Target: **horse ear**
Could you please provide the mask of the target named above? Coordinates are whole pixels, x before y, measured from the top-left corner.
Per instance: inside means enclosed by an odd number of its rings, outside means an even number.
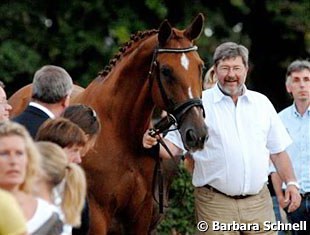
[[[204,22],[204,17],[202,13],[199,13],[189,26],[186,29],[184,33],[184,34],[189,40],[193,40],[198,38],[200,35],[202,31]]]
[[[169,20],[164,20],[161,24],[159,28],[158,36],[159,46],[162,47],[166,44],[167,41],[170,37],[172,33],[172,28],[169,22],[167,21]]]

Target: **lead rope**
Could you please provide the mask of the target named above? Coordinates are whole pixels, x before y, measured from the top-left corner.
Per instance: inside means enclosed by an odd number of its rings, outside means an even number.
[[[159,204],[159,211],[162,215],[163,213],[164,206],[163,202],[164,200],[163,185],[163,175],[162,164],[162,160],[160,156],[158,156],[156,160],[157,171],[156,171],[158,179],[158,202],[154,196],[154,200]],[[163,139],[160,135],[158,135],[159,137],[158,141],[160,145],[162,145],[168,153],[170,157],[173,161],[176,166],[177,167],[179,176],[183,176],[183,172],[181,171],[176,159],[173,155],[168,147],[165,143]],[[184,184],[183,192],[182,193],[178,201],[179,202],[182,200],[185,194],[187,189],[186,184]],[[182,160],[184,160],[183,157]]]
[[[165,131],[172,131],[177,129],[178,128],[173,129],[169,129],[171,125],[175,124],[176,122],[175,118],[170,114],[167,115],[167,116],[161,119],[158,123],[154,125],[154,128],[151,128],[149,134],[153,137],[158,136],[158,143],[163,146],[163,147],[167,152],[170,157],[173,161],[178,170],[179,175],[183,174],[179,167],[178,163],[176,159],[173,155],[161,136],[160,134],[164,132]],[[157,201],[155,196],[153,196],[155,201],[159,204],[159,210],[160,214],[163,214],[164,207],[164,203],[163,181],[162,160],[160,156],[158,155],[156,159],[156,163],[155,170],[157,175],[158,183],[158,201]],[[184,189],[181,196],[179,202],[184,197],[186,190],[186,185],[185,183]]]

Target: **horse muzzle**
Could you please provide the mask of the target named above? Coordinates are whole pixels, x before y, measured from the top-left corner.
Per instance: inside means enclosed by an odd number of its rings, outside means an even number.
[[[199,107],[193,107],[185,114],[182,120],[182,122],[179,128],[179,132],[180,132],[185,149],[189,151],[194,151],[201,150],[204,146],[205,140],[206,142],[209,136],[208,134],[208,130],[204,120],[204,116],[203,113]]]
[[[206,134],[199,135],[192,129],[190,129],[186,131],[185,136],[185,146],[187,150],[199,150],[203,148],[205,141],[208,137]]]

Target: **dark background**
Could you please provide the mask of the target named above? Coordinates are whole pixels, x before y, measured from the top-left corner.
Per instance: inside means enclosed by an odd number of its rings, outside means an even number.
[[[191,0],[167,0],[163,1],[155,0],[136,1],[122,0],[94,0],[90,1],[76,0],[47,0],[43,1],[33,0],[16,0],[14,1],[2,1],[0,8],[0,79],[5,82],[7,92],[9,96],[22,86],[31,82],[34,72],[44,64],[54,64],[64,67],[73,78],[75,83],[85,87],[109,61],[120,46],[129,39],[129,35],[139,30],[157,28],[162,20],[166,18],[175,26],[183,28],[200,12],[204,13],[206,20],[205,26],[207,35],[203,34],[197,43],[199,47],[199,53],[209,67],[212,62],[211,57],[216,46],[225,41],[233,41],[246,45],[250,50],[251,69],[247,83],[250,88],[265,94],[270,98],[278,111],[286,106],[291,102],[285,91],[284,80],[286,67],[294,59],[309,59],[310,45],[310,2],[306,0],[295,1],[291,0],[221,0],[215,1]]]

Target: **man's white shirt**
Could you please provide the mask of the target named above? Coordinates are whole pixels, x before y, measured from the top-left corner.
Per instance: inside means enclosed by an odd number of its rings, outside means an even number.
[[[203,91],[202,100],[206,115],[205,122],[208,128],[209,138],[205,143],[203,150],[192,153],[195,163],[193,177],[193,185],[197,187],[203,186],[207,184],[228,195],[238,195],[257,194],[262,188],[267,181],[269,170],[269,163],[270,155],[284,151],[290,145],[292,141],[268,98],[260,93],[248,90],[244,86],[244,94],[238,98],[237,106],[230,97],[225,95],[220,91],[217,84],[213,88]],[[178,131],[168,132],[165,138],[180,148],[184,149],[180,135]]]

